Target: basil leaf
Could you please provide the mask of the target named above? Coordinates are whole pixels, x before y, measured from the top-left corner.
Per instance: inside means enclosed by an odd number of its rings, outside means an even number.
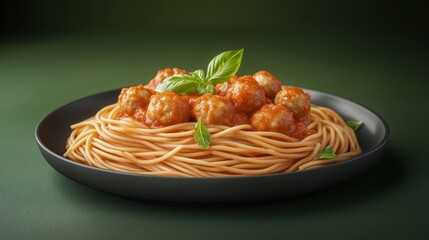
[[[193,72],[190,72],[191,75],[202,80],[204,80],[205,76],[205,74],[203,70],[197,70]]]
[[[235,50],[224,52],[218,55],[212,59],[208,66],[206,80],[211,83],[222,83],[226,81],[236,74],[240,66],[243,54],[244,48],[239,50]]]
[[[204,82],[199,85],[198,89],[197,89],[200,94],[200,95],[204,95],[205,94],[210,93],[214,95],[216,94],[216,91],[214,85],[208,82]]]
[[[202,80],[191,75],[174,75],[165,79],[164,81],[157,85],[155,91],[160,92],[171,91],[183,95],[189,94],[195,92],[198,88],[202,81]]]
[[[331,146],[327,146],[324,151],[323,153],[319,153],[318,158],[321,159],[332,159],[336,157],[336,155],[333,151],[333,147]]]
[[[333,152],[333,147],[332,146],[328,146],[326,147],[324,152],[328,154],[332,154]]]
[[[350,120],[349,122],[348,120],[346,124],[355,131],[357,131],[363,123],[363,121],[354,121]]]
[[[198,119],[198,122],[196,123],[195,128],[194,138],[198,145],[200,145],[202,148],[207,150],[208,149],[210,144],[211,138],[209,131],[207,129],[203,124],[201,120],[202,119]]]

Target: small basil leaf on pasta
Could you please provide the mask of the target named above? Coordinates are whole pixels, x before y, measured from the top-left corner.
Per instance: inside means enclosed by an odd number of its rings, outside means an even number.
[[[331,146],[327,146],[324,151],[325,152],[319,153],[318,157],[320,158],[318,159],[332,159],[336,157],[336,155],[333,151],[333,147]]]
[[[212,59],[208,66],[206,80],[212,83],[222,83],[228,80],[235,75],[239,68],[242,60],[244,49],[235,50],[224,52],[218,55]]]
[[[206,127],[205,127],[201,121],[201,119],[198,119],[198,121],[195,126],[195,129],[194,138],[198,145],[199,145],[204,149],[208,149],[210,144],[211,138],[210,134]]]
[[[348,122],[347,120],[347,125],[355,131],[357,131],[363,123],[363,121],[355,121],[349,120]]]
[[[155,91],[160,92],[171,91],[180,94],[184,95],[192,93],[198,90],[199,85],[201,84],[202,80],[192,75],[174,75],[165,79],[164,81],[157,85]]]
[[[328,154],[332,154],[333,152],[333,147],[332,146],[328,146],[326,147],[324,152]]]

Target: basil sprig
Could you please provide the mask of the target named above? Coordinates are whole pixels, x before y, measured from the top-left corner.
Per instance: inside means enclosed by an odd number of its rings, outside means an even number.
[[[326,146],[326,147],[324,151],[325,152],[319,153],[318,157],[320,158],[318,159],[332,159],[336,157],[336,155],[333,151],[333,147],[331,146]]]
[[[171,91],[182,95],[186,95],[197,91],[201,95],[208,93],[214,94],[216,93],[214,84],[222,83],[228,80],[235,75],[239,68],[240,67],[244,49],[234,50],[221,53],[212,59],[209,64],[207,70],[207,74],[202,70],[197,70],[189,73],[190,75],[177,74],[167,78],[156,87],[155,91],[160,92]],[[198,145],[205,149],[208,149],[210,145],[211,137],[209,132],[200,119],[199,119],[195,126],[194,138]]]
[[[208,149],[210,144],[211,138],[209,131],[207,129],[203,124],[200,118],[198,121],[195,126],[195,129],[194,138],[198,145],[207,150]]]
[[[243,48],[239,50],[234,50],[221,53],[212,59],[209,64],[207,70],[207,74],[205,74],[203,70],[197,70],[193,72],[190,72],[190,75],[177,74],[167,78],[156,87],[155,91],[159,92],[172,91],[182,95],[189,94],[196,91],[201,95],[208,93],[216,94],[214,84],[222,83],[226,81],[236,74],[240,66],[244,50]]]

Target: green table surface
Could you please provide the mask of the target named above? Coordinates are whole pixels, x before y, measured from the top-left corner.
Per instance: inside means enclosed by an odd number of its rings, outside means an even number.
[[[156,35],[124,37],[119,35],[49,36],[0,41],[0,122],[0,239],[51,239],[122,238],[127,235],[148,239],[278,239],[403,239],[411,237],[421,239],[429,237],[427,222],[428,208],[429,158],[427,121],[428,61],[427,48],[420,42],[398,36],[379,36],[375,34],[364,36],[332,36],[328,34],[317,36],[295,36],[251,33],[226,36],[181,36]],[[380,161],[362,174],[345,182],[320,191],[279,201],[229,206],[168,206],[134,201],[98,191],[75,182],[61,175],[48,165],[38,150],[34,135],[37,123],[52,110],[78,98],[111,89],[146,82],[161,68],[178,67],[190,70],[206,67],[209,60],[220,51],[245,47],[245,54],[239,74],[252,74],[261,69],[269,70],[287,84],[323,91],[351,99],[368,107],[383,116],[390,125],[391,135],[387,150]]]

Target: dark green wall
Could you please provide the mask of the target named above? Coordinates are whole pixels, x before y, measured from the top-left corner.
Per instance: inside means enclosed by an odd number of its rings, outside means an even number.
[[[337,0],[321,1],[288,1],[266,0],[241,1],[225,0],[208,1],[188,0],[177,1],[165,0],[140,1],[136,0],[110,1],[90,1],[86,0],[64,1],[42,0],[35,1],[26,0],[22,1],[11,1],[1,3],[1,33],[9,35],[19,34],[74,33],[141,33],[166,32],[176,33],[217,35],[233,32],[249,32],[310,33],[314,32],[330,34],[339,33],[348,33],[353,34],[368,33],[402,34],[413,38],[423,37],[423,32],[427,32],[428,6],[424,1],[341,1]]]

